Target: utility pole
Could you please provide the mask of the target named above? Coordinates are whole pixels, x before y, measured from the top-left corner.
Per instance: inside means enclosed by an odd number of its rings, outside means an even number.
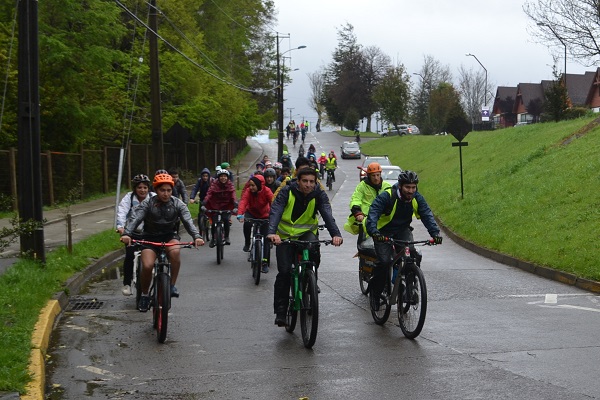
[[[158,30],[156,0],[151,0],[149,14],[149,26],[152,31],[149,36],[150,79],[151,99],[151,113],[153,160],[154,170],[165,169],[164,160],[162,123],[161,109],[160,80],[158,52],[158,41],[157,34]]]
[[[25,253],[32,253],[33,257],[45,263],[42,196],[41,169],[40,107],[39,92],[39,62],[38,39],[38,0],[20,0],[18,8],[19,31],[18,96],[18,175],[19,217],[22,222],[33,221],[38,223],[32,234],[22,234],[20,238],[21,251]]]

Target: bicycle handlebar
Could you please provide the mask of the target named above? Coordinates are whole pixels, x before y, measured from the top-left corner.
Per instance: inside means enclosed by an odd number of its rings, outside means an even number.
[[[140,240],[132,239],[131,243],[134,244],[144,245],[158,247],[167,247],[180,246],[183,248],[191,248],[194,246],[195,242],[156,242],[144,240]]]
[[[316,244],[325,244],[326,246],[332,244],[333,242],[331,239],[327,240],[303,240],[289,239],[285,239],[287,240],[282,240],[280,244],[291,244],[304,246],[308,246]]]
[[[433,238],[425,240],[413,241],[406,241],[387,237],[382,241],[384,242],[388,242],[401,245],[409,245],[407,246],[419,244],[433,246],[431,245],[436,245],[434,240]]]
[[[269,219],[250,218],[249,218],[244,218],[245,221],[253,223],[256,223],[260,225],[264,224],[269,222]]]

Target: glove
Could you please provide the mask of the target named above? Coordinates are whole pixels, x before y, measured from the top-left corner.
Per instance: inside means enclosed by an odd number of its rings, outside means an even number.
[[[434,244],[439,245],[443,244],[442,243],[443,238],[440,236],[435,236],[433,237],[434,241]]]
[[[383,242],[387,240],[387,238],[381,234],[379,233],[372,235],[374,241],[381,242]]]
[[[239,215],[237,215],[238,222],[239,221],[240,221],[245,217],[241,214]]]
[[[206,212],[207,208],[205,206],[201,206],[201,211]]]

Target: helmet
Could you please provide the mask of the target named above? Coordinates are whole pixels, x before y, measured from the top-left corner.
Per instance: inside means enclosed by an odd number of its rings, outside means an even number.
[[[231,165],[227,162],[223,162],[221,165],[221,168],[224,169],[231,167],[229,166]]]
[[[154,175],[157,176],[155,175],[164,174],[169,174],[167,170],[163,169],[160,169],[156,171]]]
[[[323,152],[322,151],[321,156],[325,157],[326,155],[327,154]]]
[[[265,168],[264,175],[266,177],[271,176],[275,177],[276,175],[276,171],[272,168],[267,168],[266,170]]]
[[[150,184],[150,180],[148,176],[143,174],[138,174],[132,179],[132,183],[134,187],[137,187],[138,184],[143,183],[147,183],[148,185]]]
[[[288,151],[286,150],[284,150],[282,154],[284,155],[288,155]]]
[[[275,162],[273,168],[276,169],[282,169],[283,166],[282,163],[278,162]]]
[[[413,184],[411,183],[417,184],[419,183],[419,179],[417,174],[413,171],[407,170],[401,172],[398,177],[398,181],[400,185],[405,184]]]
[[[380,164],[376,162],[372,162],[367,166],[366,173],[368,174],[380,172],[379,173],[383,172]]]
[[[227,175],[229,178],[229,171],[225,169],[222,169],[217,172],[217,177],[221,176],[222,175]]]
[[[174,187],[174,182],[172,177],[168,174],[164,173],[162,173],[155,175],[155,176],[152,184],[155,189],[165,183],[170,184],[171,187]]]
[[[273,163],[269,160],[268,159],[265,163],[264,161],[265,167],[272,167]]]

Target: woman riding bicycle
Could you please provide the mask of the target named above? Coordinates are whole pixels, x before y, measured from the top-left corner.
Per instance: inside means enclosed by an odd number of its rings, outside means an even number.
[[[194,238],[195,246],[202,246],[204,242],[198,230],[193,223],[192,217],[185,203],[179,199],[172,196],[174,182],[171,176],[160,169],[155,176],[152,185],[157,195],[147,198],[137,207],[133,211],[126,224],[121,241],[127,245],[131,244],[131,238],[138,226],[143,222],[143,229],[142,238],[149,241],[170,243],[179,241],[180,237],[177,230],[180,219],[189,234]],[[142,294],[137,308],[142,312],[148,311],[150,300],[148,293],[152,277],[152,271],[157,254],[154,249],[144,248],[141,253],[142,267],[141,282]],[[179,247],[173,246],[168,251],[168,257],[171,264],[171,297],[179,297],[179,293],[175,285],[181,264]]]
[[[232,182],[229,178],[229,172],[226,170],[221,170],[218,174],[217,180],[213,181],[210,187],[203,203],[202,202],[204,208],[210,210],[233,210],[236,206],[237,203],[236,192]],[[230,244],[229,235],[230,229],[230,225],[229,221],[225,221],[224,226],[225,242],[226,246]],[[215,246],[215,228],[214,224],[211,228],[211,240],[208,246],[212,248]],[[208,212],[207,214],[212,220],[213,213]]]
[[[439,228],[432,212],[424,198],[417,190],[417,185],[419,181],[417,174],[412,171],[402,171],[398,177],[398,183],[380,193],[371,204],[368,215],[366,225],[367,233],[373,237],[375,244],[375,251],[377,255],[377,261],[372,280],[369,285],[369,290],[373,292],[372,301],[378,301],[383,290],[387,273],[394,257],[393,243],[385,242],[386,237],[407,241],[413,241],[411,224],[414,214],[424,225],[436,244],[442,244],[442,239]],[[379,303],[371,305],[374,310],[379,310]]]
[[[271,207],[267,238],[278,246],[282,240],[289,239],[316,240],[317,236],[318,225],[317,212],[323,219],[326,227],[332,237],[334,246],[340,246],[344,241],[333,217],[330,201],[326,193],[317,187],[317,170],[307,167],[300,167],[297,171],[297,180],[282,188],[280,192],[275,198]],[[282,244],[276,250],[278,272],[274,286],[274,311],[276,315],[275,324],[284,327],[289,299],[292,263],[296,256],[295,247],[291,245]],[[319,263],[320,255],[317,248],[313,261]]]
[[[265,184],[264,176],[256,175],[249,179],[247,190],[243,192],[239,205],[237,219],[244,224],[243,227],[245,242],[243,249],[244,253],[250,251],[250,241],[252,226],[252,222],[245,221],[245,218],[260,219],[267,219],[269,215],[271,203],[273,199],[273,193]],[[270,245],[264,245],[264,254],[268,264],[270,257]],[[266,224],[262,224],[261,229],[262,236],[266,238],[268,227]],[[267,273],[269,268],[265,265],[262,272]]]

